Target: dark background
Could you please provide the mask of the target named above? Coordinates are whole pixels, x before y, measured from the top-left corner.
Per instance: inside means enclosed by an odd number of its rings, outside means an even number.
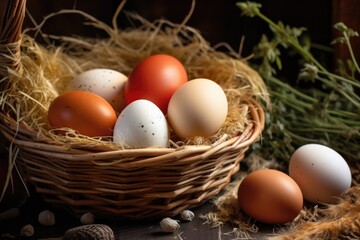
[[[334,23],[341,21],[356,30],[360,30],[360,0],[304,0],[300,1],[274,0],[269,1],[257,0],[262,6],[261,12],[276,22],[280,21],[293,27],[303,27],[307,29],[306,34],[314,44],[328,47],[326,52],[315,47],[311,50],[316,58],[328,68],[332,68],[336,59],[340,58],[344,59],[348,58],[348,50],[343,46],[335,46],[330,44],[337,33],[333,28]],[[241,0],[196,0],[194,11],[186,25],[197,28],[205,39],[213,46],[222,42],[229,44],[235,51],[239,51],[241,39],[244,40],[241,50],[241,57],[247,57],[252,53],[254,47],[259,41],[262,34],[271,35],[268,25],[258,18],[243,17],[240,10],[235,4]],[[37,23],[41,22],[46,15],[64,9],[79,9],[112,26],[112,18],[117,7],[123,0],[54,0],[50,1],[42,0],[27,0],[28,13]],[[132,27],[134,23],[128,19],[126,13],[135,13],[151,22],[156,19],[163,18],[175,23],[181,23],[190,11],[192,0],[171,1],[163,0],[146,1],[142,0],[128,0],[120,14],[117,22],[120,29]],[[103,31],[83,24],[83,18],[75,14],[66,14],[52,18],[42,27],[42,31],[48,34],[63,35],[75,35],[93,37],[107,37]],[[282,74],[291,81],[296,77],[299,67],[295,59],[288,56],[281,56],[284,57]],[[360,37],[353,40],[355,54],[360,58]],[[34,27],[33,23],[28,16],[25,21],[24,27]],[[38,42],[42,42],[42,38],[38,38]]]
[[[199,30],[212,46],[220,42],[225,42],[229,44],[237,51],[242,37],[246,38],[242,55],[246,56],[250,54],[254,45],[259,41],[261,34],[270,32],[267,25],[259,19],[246,17],[241,16],[241,11],[235,4],[240,0],[197,0],[195,4],[195,9],[187,25],[191,26]],[[293,1],[282,0],[262,1],[257,0],[263,5],[262,12],[276,22],[280,20],[291,26],[298,27],[303,26],[308,29],[308,33],[315,43],[328,45],[332,37],[332,1],[326,0],[319,0],[315,1],[311,0]],[[63,9],[75,8],[84,11],[101,20],[111,25],[112,17],[117,7],[121,0],[54,0],[50,1],[40,0],[28,0],[27,6],[30,13],[37,22],[41,21],[45,15]],[[136,13],[150,21],[161,18],[167,19],[175,23],[181,23],[189,12],[192,2],[191,0],[172,1],[162,0],[145,1],[143,0],[128,0],[125,5],[118,22],[119,28],[125,28],[130,26],[130,22],[126,19],[125,12],[131,12]],[[66,15],[64,16],[59,16],[51,20],[44,26],[43,31],[47,33],[57,34],[90,36],[94,37],[103,36],[103,32],[82,25],[81,21],[81,17],[74,15]],[[25,23],[25,27],[31,26],[32,24],[28,19]]]

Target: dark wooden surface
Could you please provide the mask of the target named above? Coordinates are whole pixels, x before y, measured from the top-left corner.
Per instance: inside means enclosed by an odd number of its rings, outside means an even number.
[[[236,235],[232,232],[234,226],[227,224],[220,227],[214,227],[210,224],[206,224],[204,219],[201,216],[215,209],[213,204],[209,201],[201,206],[191,210],[195,213],[195,218],[190,222],[181,222],[179,231],[175,233],[165,233],[160,229],[159,220],[128,221],[95,219],[95,223],[104,223],[110,226],[113,230],[117,239],[146,240],[185,239],[191,240],[193,239],[206,240],[226,240],[235,239]],[[67,213],[66,211],[55,208],[43,202],[37,194],[33,193],[27,201],[20,209],[20,216],[16,218],[4,221],[0,221],[0,239],[13,239],[5,236],[14,236],[18,239],[44,239],[61,237],[66,230],[70,228],[82,225],[79,219]],[[38,214],[44,210],[50,210],[54,212],[56,218],[56,222],[54,226],[44,226],[38,223]],[[255,239],[263,239],[273,232],[273,226],[257,224],[259,228],[259,232],[250,235]],[[19,235],[20,229],[27,224],[33,224],[35,231],[35,235],[30,238],[21,238]]]

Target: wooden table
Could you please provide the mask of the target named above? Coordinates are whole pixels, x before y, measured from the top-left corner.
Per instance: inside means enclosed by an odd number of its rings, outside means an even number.
[[[214,227],[210,224],[206,224],[204,220],[201,216],[214,209],[214,205],[209,201],[203,205],[192,210],[195,214],[195,218],[190,222],[181,222],[179,231],[175,233],[164,233],[161,229],[158,221],[117,221],[101,220],[95,219],[95,223],[104,223],[109,225],[113,230],[117,239],[123,239],[140,240],[147,239],[151,240],[166,239],[177,239],[220,240],[225,240],[236,239],[236,235],[232,233],[233,227],[229,225],[225,225],[221,227]],[[35,231],[35,235],[30,238],[22,238],[25,239],[50,239],[61,237],[66,230],[72,227],[81,225],[80,220],[70,215],[65,211],[53,208],[41,200],[40,196],[34,193],[31,196],[28,200],[20,209],[20,216],[14,219],[4,221],[0,221],[0,239],[15,239],[10,237],[6,237],[7,233],[17,237],[16,239],[23,239],[19,237],[20,229],[27,224],[33,224]],[[53,211],[56,217],[56,222],[54,226],[43,226],[39,224],[37,218],[39,213],[44,210],[49,210]],[[259,225],[259,232],[251,235],[254,239],[264,239],[266,235],[272,233],[273,226]]]

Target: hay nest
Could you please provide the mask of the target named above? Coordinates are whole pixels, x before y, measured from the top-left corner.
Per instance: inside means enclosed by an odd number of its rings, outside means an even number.
[[[229,108],[227,119],[222,128],[218,133],[210,138],[197,137],[189,139],[174,139],[173,146],[186,145],[210,144],[215,142],[225,134],[230,137],[242,132],[249,122],[248,115],[248,106],[242,102],[249,99],[255,99],[260,102],[269,103],[267,88],[259,75],[240,56],[230,49],[227,53],[212,48],[196,29],[186,26],[186,18],[182,24],[175,24],[163,19],[153,22],[149,22],[136,15],[129,15],[133,21],[139,22],[140,26],[121,30],[117,28],[116,20],[121,9],[120,5],[114,17],[113,28],[81,11],[75,10],[62,10],[46,17],[44,21],[34,28],[25,30],[22,35],[20,60],[18,72],[6,69],[0,75],[4,76],[8,83],[7,88],[1,93],[1,108],[12,115],[15,120],[24,122],[32,129],[38,132],[38,136],[53,144],[60,144],[79,148],[83,147],[101,150],[110,150],[122,147],[100,138],[91,138],[80,135],[69,129],[67,136],[59,136],[52,131],[47,119],[47,110],[53,99],[63,92],[70,80],[80,73],[93,68],[109,68],[128,75],[137,63],[146,57],[159,53],[164,53],[174,56],[183,63],[190,79],[201,77],[213,80],[222,86],[228,98]],[[52,36],[41,33],[41,28],[48,19],[55,17],[60,14],[80,14],[86,19],[85,23],[105,31],[109,37],[101,39],[61,36]],[[40,45],[29,33],[34,30],[46,39],[52,38],[63,42],[60,46],[49,45],[45,46]]]

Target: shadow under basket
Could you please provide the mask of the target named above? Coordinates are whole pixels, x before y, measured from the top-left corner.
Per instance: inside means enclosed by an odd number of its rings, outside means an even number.
[[[83,150],[69,149],[65,147],[41,142],[37,138],[37,133],[24,125],[17,126],[15,120],[1,113],[0,118],[0,125],[2,133],[19,148],[18,162],[24,171],[24,176],[34,185],[36,190],[46,202],[67,208],[76,216],[89,211],[99,217],[112,217],[142,219],[175,216],[183,210],[200,205],[216,195],[231,181],[231,176],[239,170],[240,163],[250,145],[257,140],[264,126],[264,116],[262,108],[252,100],[249,104],[251,117],[253,121],[240,135],[224,141],[220,141],[210,146],[187,146],[175,148],[154,148],[119,150],[102,152],[87,152]]]
[[[45,201],[55,206],[64,207],[77,216],[90,211],[97,217],[145,219],[175,216],[183,210],[192,208],[202,204],[216,195],[231,181],[231,177],[239,170],[241,161],[250,145],[258,140],[264,127],[264,112],[261,106],[256,100],[240,100],[238,104],[246,104],[248,108],[248,124],[240,134],[229,138],[225,135],[212,145],[188,145],[170,148],[153,148],[110,150],[101,151],[72,148],[59,144],[55,144],[45,138],[41,137],[39,133],[22,122],[18,122],[4,110],[0,114],[0,131],[11,143],[13,157],[16,156],[16,163],[20,168],[25,180],[34,185],[35,189]],[[15,60],[19,56],[21,36],[21,27],[25,12],[25,0],[19,1],[6,0],[2,3],[9,13],[13,7],[16,14],[7,14],[16,19],[0,19],[4,23],[12,23],[16,26],[4,26],[9,30],[9,34],[2,33],[0,45],[14,46],[13,50],[7,47],[0,49],[2,55],[7,54],[13,56]],[[7,67],[16,70],[19,63],[9,58],[3,58],[1,67],[2,77],[8,72]],[[2,93],[6,86],[0,85]]]

